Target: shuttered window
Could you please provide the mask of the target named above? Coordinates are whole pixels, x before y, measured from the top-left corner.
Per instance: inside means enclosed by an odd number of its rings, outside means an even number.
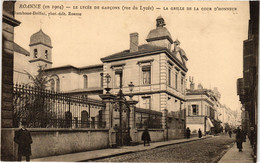
[[[194,115],[198,115],[199,111],[199,106],[197,105],[192,105],[192,114]]]
[[[149,66],[145,66],[143,67],[142,68],[143,82],[143,84],[151,84],[151,67]]]
[[[191,107],[192,106],[188,105],[188,116],[192,115],[191,114]]]

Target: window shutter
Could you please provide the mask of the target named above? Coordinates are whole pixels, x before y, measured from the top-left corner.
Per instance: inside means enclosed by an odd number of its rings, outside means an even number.
[[[188,116],[191,115],[191,107],[192,106],[188,105]]]
[[[196,112],[198,116],[199,114],[199,105],[196,105]]]

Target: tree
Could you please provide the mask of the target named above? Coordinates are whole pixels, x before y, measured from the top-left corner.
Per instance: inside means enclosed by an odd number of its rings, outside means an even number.
[[[33,87],[34,87],[41,90],[45,90],[47,87],[47,85],[50,80],[48,76],[46,74],[42,67],[43,66],[39,66],[39,68],[37,72],[38,72],[38,74],[34,76],[35,75],[31,75],[28,71],[27,74],[29,77],[30,75],[30,79],[32,80]]]
[[[40,68],[39,66],[38,74],[34,76],[27,72],[28,75],[32,81],[33,82],[26,85],[17,85],[15,86],[14,95],[14,123],[17,128],[21,119],[23,119],[27,122],[27,126],[30,127],[39,127],[44,128],[49,126],[52,125],[52,121],[56,115],[54,111],[53,113],[53,106],[51,103],[51,91],[46,90],[48,82],[49,82],[49,78],[45,73],[41,66]]]

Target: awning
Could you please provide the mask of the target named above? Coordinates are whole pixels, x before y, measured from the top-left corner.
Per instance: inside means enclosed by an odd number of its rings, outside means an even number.
[[[209,124],[210,127],[214,127],[214,126],[210,119],[208,117],[207,120]]]

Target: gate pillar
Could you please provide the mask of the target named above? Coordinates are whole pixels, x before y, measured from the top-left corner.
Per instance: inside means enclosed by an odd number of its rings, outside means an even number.
[[[113,123],[112,125],[113,119],[113,112],[112,103],[114,100],[115,96],[109,93],[107,93],[105,94],[99,95],[106,104],[104,112],[104,118],[106,123],[105,127],[109,129],[109,146],[112,147],[115,143],[116,145],[116,137],[115,139],[116,134],[114,129],[113,128]]]
[[[137,132],[135,119],[135,107],[138,102],[139,101],[137,101],[130,99],[130,100],[126,102],[129,104],[130,108],[129,122],[130,132],[130,136],[132,140],[132,142],[138,142]]]
[[[167,122],[167,118],[168,120],[167,115],[167,111],[168,113],[167,109],[163,109],[165,110],[162,110],[162,127],[164,130],[164,140],[167,140],[168,138],[168,127],[167,124],[168,126]]]

